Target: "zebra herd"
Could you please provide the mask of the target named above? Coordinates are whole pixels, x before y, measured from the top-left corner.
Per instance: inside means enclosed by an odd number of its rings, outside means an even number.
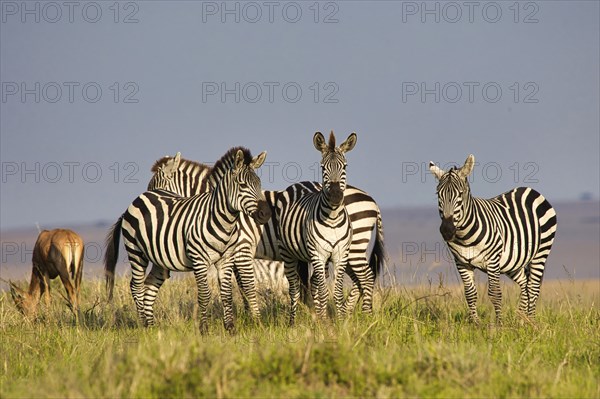
[[[122,236],[132,270],[130,288],[139,317],[146,327],[154,325],[153,305],[162,284],[172,271],[193,271],[197,287],[201,332],[207,329],[207,307],[209,299],[208,272],[211,265],[216,265],[226,330],[234,332],[232,281],[235,277],[248,311],[255,320],[260,315],[255,286],[255,259],[282,261],[289,288],[290,304],[289,322],[293,325],[301,292],[309,287],[318,316],[325,317],[328,292],[325,282],[327,262],[334,264],[334,299],[337,316],[342,317],[352,310],[362,296],[362,312],[371,312],[375,278],[386,263],[382,220],[379,207],[371,195],[346,183],[346,153],[354,148],[357,138],[354,132],[338,146],[332,131],[327,142],[319,131],[313,138],[314,147],[321,153],[322,183],[302,182],[294,184],[281,191],[263,191],[256,171],[266,159],[265,151],[254,158],[247,148],[233,147],[211,167],[181,158],[180,154],[158,160],[152,168],[154,174],[145,193],[136,198],[108,232],[105,268],[109,298],[112,297],[120,237]],[[471,320],[478,322],[473,274],[475,268],[488,273],[490,298],[494,306],[497,322],[501,322],[501,295],[498,276],[503,272],[521,287],[519,310],[530,317],[534,316],[545,265],[556,232],[556,213],[543,196],[529,188],[519,188],[488,200],[472,197],[467,179],[475,164],[471,154],[463,166],[445,172],[430,162],[430,171],[437,179],[438,208],[442,222],[440,231],[452,254],[463,282]],[[351,278],[353,286],[345,301],[343,293],[344,272]],[[374,231],[375,239],[371,256],[366,255]],[[151,262],[152,267],[146,275],[146,270]]]
[[[255,172],[263,163],[266,157],[265,151],[253,158],[247,149],[234,148],[218,161],[207,177],[213,186],[211,191],[189,197],[183,197],[166,190],[147,191],[135,199],[110,232],[106,268],[113,277],[119,238],[122,232],[132,270],[131,291],[139,315],[146,325],[154,325],[153,305],[158,291],[165,279],[159,267],[171,271],[193,271],[197,286],[201,329],[206,329],[207,307],[210,296],[208,284],[208,268],[224,258],[218,269],[220,285],[225,317],[225,324],[228,329],[233,328],[233,315],[230,284],[233,270],[233,253],[240,234],[238,223],[240,212],[250,217],[260,224],[264,224],[272,215],[262,193],[260,179]],[[150,261],[154,266],[146,279],[145,273]],[[109,285],[111,293],[115,278],[110,278]]]

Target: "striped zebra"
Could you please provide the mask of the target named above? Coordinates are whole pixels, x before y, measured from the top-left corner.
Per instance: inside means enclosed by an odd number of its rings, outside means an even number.
[[[383,226],[380,210],[373,198],[365,192],[355,187],[347,185],[344,194],[344,205],[350,218],[352,230],[352,238],[346,271],[353,283],[352,289],[342,308],[342,314],[347,313],[353,310],[358,299],[363,298],[362,311],[369,314],[372,310],[372,299],[375,279],[386,262],[386,257],[384,245]],[[306,295],[304,291],[308,288],[314,289],[313,281],[309,284],[309,271],[307,263],[303,261],[298,261],[298,271],[301,282],[301,298]],[[315,193],[320,192],[322,188],[320,184],[312,182],[302,182],[297,184],[303,189],[308,188]],[[367,262],[367,253],[374,229],[376,233],[374,245],[369,259]],[[274,216],[271,220],[278,220]]]
[[[208,177],[213,169],[209,166],[198,162],[182,159],[179,151],[175,157],[166,156],[156,161],[150,170],[154,173],[147,187],[147,191],[156,190],[160,189],[173,192],[183,197],[188,197],[207,192],[212,190],[211,184],[214,184],[214,178],[212,182]]]
[[[467,178],[473,170],[475,160],[473,155],[469,155],[465,163],[460,169],[454,168],[446,172],[430,162],[430,170],[438,181],[437,190],[439,212],[442,219],[440,231],[452,254],[459,273],[462,279],[471,319],[479,324],[476,308],[477,293],[473,278],[475,268],[488,273],[488,294],[494,306],[497,324],[501,324],[501,292],[499,284],[499,274],[506,274],[520,286],[519,311],[530,317],[534,317],[545,265],[553,243],[557,226],[556,213],[550,204],[541,194],[530,188],[520,187],[490,199],[477,198],[472,196]]]
[[[257,259],[255,257],[254,268],[257,288],[260,286],[268,288],[272,291],[283,292],[287,292],[287,281],[284,274],[282,262],[269,260]]]
[[[325,267],[329,260],[333,263],[335,284],[334,295],[338,316],[342,315],[343,295],[343,277],[342,272],[346,269],[352,237],[352,229],[349,217],[344,205],[344,191],[346,187],[346,159],[345,154],[353,149],[356,143],[356,134],[352,133],[338,148],[335,144],[335,137],[332,130],[327,144],[321,132],[314,133],[313,142],[315,148],[323,154],[321,160],[323,183],[323,189],[316,193],[305,190],[297,184],[291,186],[277,197],[276,216],[279,222],[278,235],[280,252],[285,264],[284,271],[289,283],[290,307],[290,325],[294,324],[298,300],[300,296],[297,263],[299,259],[311,263],[313,269],[312,286],[311,290],[317,314],[321,317],[325,317],[328,292],[325,282]]]
[[[107,239],[108,246],[105,259],[105,269],[110,298],[112,294],[120,233],[123,234],[125,246],[132,269],[131,291],[139,316],[146,326],[154,325],[153,303],[162,284],[172,271],[193,271],[198,289],[198,298],[201,331],[206,331],[207,307],[210,296],[207,278],[209,266],[221,261],[218,270],[220,289],[224,311],[224,325],[227,330],[233,331],[233,315],[231,291],[232,253],[239,234],[238,221],[240,214],[248,215],[263,224],[271,217],[271,212],[264,199],[259,178],[254,171],[262,165],[266,156],[264,152],[253,158],[249,150],[237,147],[228,151],[215,165],[208,177],[215,188],[210,192],[188,197],[183,197],[165,190],[148,191],[136,198],[109,232]],[[153,262],[153,267],[146,278],[145,272],[149,262]]]
[[[372,312],[372,296],[374,281],[377,275],[384,266],[386,259],[383,228],[380,210],[374,199],[365,192],[352,186],[347,186],[344,195],[344,203],[351,220],[353,232],[347,271],[353,282],[353,287],[343,307],[343,312],[351,311],[357,300],[363,297],[362,308],[363,312]],[[265,265],[256,263],[253,259],[261,259],[279,262],[283,261],[280,253],[276,236],[278,221],[275,215],[276,198],[282,191],[263,191],[266,201],[273,215],[266,224],[262,225],[256,223],[242,214],[240,218],[240,237],[236,251],[236,265],[234,271],[238,285],[241,289],[246,307],[256,317],[259,312],[256,303],[256,294],[254,290],[254,275],[281,276],[278,270],[264,271]],[[164,189],[177,193],[200,193],[211,189],[205,180],[210,170],[209,166],[193,161],[182,159],[179,153],[174,157],[165,157],[157,161],[152,169],[155,173],[148,186],[148,190]],[[301,292],[305,297],[309,279],[308,267],[304,261],[298,261],[298,270],[301,280]],[[302,190],[317,193],[322,189],[320,183],[304,181],[294,186]],[[370,258],[367,253],[373,230],[377,232]],[[277,269],[278,265],[272,263],[269,267]]]

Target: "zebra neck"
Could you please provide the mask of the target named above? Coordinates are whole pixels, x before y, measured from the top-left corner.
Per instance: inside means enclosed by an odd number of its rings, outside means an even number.
[[[466,197],[463,203],[463,211],[461,219],[457,221],[456,228],[457,230],[455,235],[459,238],[463,238],[470,237],[472,233],[479,229],[479,209],[477,203],[469,193]]]
[[[318,213],[321,220],[329,219],[330,220],[335,220],[339,218],[343,213],[344,209],[344,202],[337,206],[333,206],[328,200],[322,191],[321,191],[319,195],[319,202]]]
[[[234,228],[237,222],[239,215],[239,211],[232,206],[229,200],[228,191],[230,186],[231,178],[230,174],[228,172],[217,184],[211,195],[210,200],[209,218],[218,225],[221,226],[223,231],[230,233]]]

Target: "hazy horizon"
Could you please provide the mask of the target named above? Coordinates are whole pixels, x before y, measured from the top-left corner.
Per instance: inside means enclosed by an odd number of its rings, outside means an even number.
[[[460,283],[460,279],[446,245],[439,233],[440,220],[436,208],[421,207],[411,208],[382,209],[383,226],[386,250],[388,257],[388,267],[381,279],[380,284],[386,284],[393,276],[402,284],[424,283],[429,279],[437,280],[441,278],[447,283]],[[589,201],[588,202],[558,203],[553,204],[557,212],[558,222],[557,237],[548,260],[544,279],[600,279],[600,270],[597,265],[600,258],[600,201]],[[2,261],[0,265],[0,274],[4,280],[10,279],[21,280],[29,278],[31,271],[31,256],[38,233],[35,226],[19,230],[6,230],[2,232]],[[106,246],[105,237],[114,220],[91,224],[71,226],[85,241],[84,259],[85,263],[85,279],[99,278],[103,276],[103,258]],[[131,268],[127,261],[127,254],[121,243],[117,271],[118,275],[129,275]],[[174,273],[173,277],[183,277],[184,273]],[[0,283],[0,290],[8,286]],[[484,273],[479,273],[479,278],[483,278]]]
[[[18,225],[0,229],[2,233],[22,232],[34,229],[38,231],[59,228],[76,228],[80,227],[85,228],[96,227],[107,228],[115,222],[119,215],[114,218],[105,218],[75,221],[66,223],[61,221],[57,222],[51,222],[43,224],[35,223],[31,225]],[[435,203],[434,206],[428,205],[402,205],[380,208],[382,213],[404,212],[408,212],[412,210],[420,212],[427,212],[433,215],[438,215],[437,205]],[[597,205],[600,210],[600,200],[593,199],[591,200],[575,200],[559,201],[552,204],[554,207],[571,206],[579,207],[580,206],[586,207],[590,205]]]

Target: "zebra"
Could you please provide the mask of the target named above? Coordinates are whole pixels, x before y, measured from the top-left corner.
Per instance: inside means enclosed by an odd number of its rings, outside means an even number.
[[[353,287],[342,309],[343,313],[351,311],[357,300],[363,297],[362,311],[367,313],[372,311],[372,296],[374,281],[379,272],[385,265],[387,258],[385,251],[383,225],[380,210],[374,199],[364,191],[352,186],[347,186],[344,195],[344,203],[351,220],[353,233],[349,256],[347,272],[353,281]],[[240,235],[236,252],[236,265],[234,271],[238,285],[242,290],[245,306],[256,318],[259,314],[254,288],[254,275],[258,273],[256,259],[271,260],[277,262],[283,261],[279,251],[276,235],[278,223],[275,213],[276,199],[283,191],[262,191],[273,215],[265,225],[259,225],[243,214],[240,217]],[[211,189],[210,184],[206,184],[204,180],[211,168],[207,165],[181,158],[179,153],[174,157],[164,157],[157,161],[151,170],[155,173],[148,186],[148,190],[163,189],[178,193],[200,193]],[[301,280],[301,296],[305,299],[309,276],[307,263],[298,261],[298,270]],[[299,189],[316,193],[321,190],[321,185],[316,182],[303,181],[296,185]],[[367,253],[373,230],[375,230],[375,239],[370,258]],[[277,270],[265,271],[261,269],[260,273],[275,276],[281,275]],[[277,268],[277,264],[272,264],[268,267]]]
[[[220,288],[224,311],[224,324],[227,331],[234,332],[231,287],[232,264],[230,260],[239,232],[237,223],[240,214],[246,214],[255,219],[257,223],[266,223],[272,214],[262,195],[260,178],[253,171],[262,165],[266,156],[266,151],[253,158],[249,150],[242,147],[236,147],[229,150],[215,165],[208,176],[209,181],[216,187],[210,192],[185,198],[165,190],[148,191],[137,197],[110,230],[106,240],[108,245],[105,260],[105,269],[110,299],[112,294],[120,233],[123,234],[125,246],[132,269],[131,291],[140,318],[146,326],[154,326],[153,303],[162,284],[172,271],[193,271],[198,289],[198,299],[201,331],[206,332],[207,308],[210,295],[207,278],[208,268],[220,260],[221,265],[218,269]],[[150,261],[154,265],[146,279],[144,274]]]
[[[494,306],[497,324],[501,324],[501,292],[499,284],[499,274],[505,274],[518,284],[520,289],[519,311],[530,318],[534,318],[546,261],[553,243],[557,226],[556,212],[545,198],[535,190],[527,187],[520,187],[490,199],[477,198],[472,196],[467,178],[474,168],[475,160],[474,155],[469,155],[462,167],[444,171],[431,162],[428,167],[438,181],[437,190],[439,214],[442,220],[440,231],[454,257],[455,263],[462,280],[471,320],[480,323],[476,308],[477,292],[473,279],[474,269],[482,270],[488,274],[488,294]]]
[[[372,310],[372,298],[375,279],[387,260],[384,244],[383,224],[379,208],[374,200],[366,192],[354,187],[346,187],[343,200],[348,212],[353,232],[346,271],[353,281],[353,287],[347,299],[342,306],[342,314],[352,310],[358,299],[363,298],[362,311],[369,314]],[[284,261],[278,242],[279,229],[281,221],[277,215],[276,207],[277,201],[280,197],[290,191],[317,194],[321,192],[321,185],[315,182],[304,181],[291,186],[285,191],[264,191],[265,199],[274,216],[265,225],[259,225],[243,214],[240,220],[242,233],[235,252],[235,276],[243,292],[243,297],[247,308],[249,303],[246,299],[254,298],[255,292],[250,292],[244,288],[250,285],[244,279],[251,280],[255,274],[255,266],[254,259],[262,259],[276,261]],[[301,289],[307,290],[309,277],[308,266],[305,260],[299,260],[297,264],[298,273],[301,278]],[[375,240],[372,252],[367,262],[367,252],[374,228],[376,231]],[[310,289],[316,288],[316,284],[311,284]],[[277,272],[271,272],[274,276]]]
[[[173,192],[183,197],[187,197],[211,191],[209,176],[212,169],[210,166],[197,162],[184,159],[181,159],[181,153],[179,151],[174,157],[166,156],[156,161],[150,170],[154,173],[147,187],[147,191],[156,190],[160,189]]]
[[[344,194],[344,205],[349,216],[352,230],[352,237],[346,270],[353,283],[352,289],[348,297],[342,306],[342,315],[352,311],[358,299],[363,298],[362,309],[363,314],[372,312],[372,303],[374,284],[376,278],[387,260],[384,246],[383,225],[379,207],[372,197],[364,191],[347,184]],[[303,261],[298,261],[298,271],[301,283],[300,288],[301,299],[307,303],[307,288],[312,290],[316,287],[311,277],[309,285],[309,271],[307,263]],[[308,189],[314,193],[319,193],[322,189],[321,184],[313,182],[301,182],[291,187],[303,190]],[[367,261],[367,253],[373,230],[375,230],[375,241],[369,261]],[[276,216],[272,220],[277,220]]]
[[[353,149],[356,143],[356,133],[352,133],[338,148],[335,144],[335,137],[332,130],[327,144],[321,132],[316,132],[313,138],[313,144],[322,155],[321,161],[323,181],[323,189],[316,193],[303,190],[301,186],[292,185],[277,197],[276,216],[279,222],[278,236],[280,252],[285,264],[284,271],[289,283],[290,307],[290,325],[294,325],[299,295],[299,277],[297,267],[298,259],[311,263],[313,268],[312,287],[313,298],[318,316],[322,318],[325,316],[328,295],[325,283],[325,267],[328,261],[332,262],[334,269],[335,288],[334,295],[338,316],[342,315],[343,285],[342,272],[346,269],[352,236],[350,219],[344,205],[344,191],[346,187],[346,159],[345,154]]]

